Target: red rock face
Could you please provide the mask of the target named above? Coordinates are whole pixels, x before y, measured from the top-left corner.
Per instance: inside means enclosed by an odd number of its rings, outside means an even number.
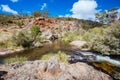
[[[57,20],[53,18],[40,17],[36,19],[34,23],[36,25],[41,26],[39,27],[43,28],[51,26],[49,27],[54,26],[55,26],[57,22]]]
[[[62,30],[68,30],[69,31],[69,30],[74,30],[76,27],[79,27],[79,26],[76,26],[76,22],[75,21],[64,21],[64,20],[58,20],[54,18],[40,17],[39,18],[36,18],[36,20],[34,22],[35,25],[38,25],[42,30],[48,30],[49,28],[50,30],[57,30],[59,32],[62,29]],[[59,30],[59,31],[58,30]]]

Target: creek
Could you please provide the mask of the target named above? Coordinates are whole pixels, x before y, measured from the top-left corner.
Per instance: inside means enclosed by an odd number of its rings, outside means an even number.
[[[44,44],[44,46],[40,48],[36,48],[24,51],[23,51],[16,53],[11,54],[2,56],[0,56],[0,64],[3,64],[5,59],[10,58],[17,57],[15,56],[20,57],[27,57],[29,61],[40,60],[42,56],[50,53],[55,53],[55,54],[59,51],[65,52],[68,56],[68,60],[71,64],[73,63],[80,62],[84,62],[94,67],[99,70],[104,72],[115,78],[120,78],[120,56],[115,57],[111,56],[103,56],[98,53],[89,51],[82,51],[78,49],[73,48],[73,46],[71,46],[67,43],[66,43],[59,41],[55,41],[51,44]]]

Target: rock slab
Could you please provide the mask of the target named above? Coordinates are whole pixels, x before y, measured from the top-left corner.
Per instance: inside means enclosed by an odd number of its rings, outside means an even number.
[[[48,61],[41,60],[35,61],[30,61],[18,63],[14,63],[7,65],[1,65],[0,68],[0,80],[112,80],[112,78],[108,75],[100,71],[96,70],[92,67],[85,63],[77,62],[79,63],[72,64],[68,64],[60,63],[54,58],[53,58]]]

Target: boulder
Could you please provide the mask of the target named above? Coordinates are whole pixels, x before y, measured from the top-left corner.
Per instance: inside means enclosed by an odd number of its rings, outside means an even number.
[[[44,45],[42,43],[38,42],[37,42],[33,45],[36,47],[42,47]]]
[[[73,41],[69,43],[71,44],[69,45],[71,45],[78,48],[82,49],[87,47],[87,42],[85,41]]]
[[[0,68],[0,80],[2,79],[3,80],[112,80],[112,78],[108,75],[102,72],[95,69],[91,66],[87,65],[89,64],[79,62],[74,64],[68,64],[60,63],[54,58],[53,58],[48,61],[43,60],[31,61],[17,63],[13,63],[8,65],[1,65]]]

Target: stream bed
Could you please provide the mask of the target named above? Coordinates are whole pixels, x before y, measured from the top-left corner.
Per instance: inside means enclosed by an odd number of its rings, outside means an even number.
[[[36,60],[40,60],[42,56],[48,54],[52,52],[53,53],[57,53],[59,51],[65,52],[68,56],[68,60],[71,64],[73,63],[80,62],[84,62],[94,67],[100,71],[102,71],[108,74],[117,80],[120,80],[120,58],[118,55],[116,59],[116,57],[103,56],[97,53],[93,52],[86,51],[82,51],[78,49],[72,48],[74,47],[69,45],[69,44],[61,42],[62,41],[56,41],[51,44],[44,44],[44,46],[40,48],[31,49],[29,50],[23,51],[16,53],[3,56],[0,56],[0,64],[4,64],[4,60],[8,58],[12,58],[17,56],[20,57],[27,57],[28,59],[28,60],[32,61]]]

